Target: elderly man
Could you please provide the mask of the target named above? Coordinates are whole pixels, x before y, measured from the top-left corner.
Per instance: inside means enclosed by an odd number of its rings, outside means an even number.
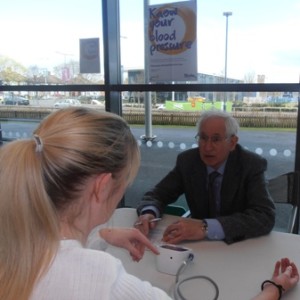
[[[150,228],[155,226],[155,222],[149,222],[152,218],[160,217],[167,205],[176,201],[180,195],[185,194],[192,218],[182,218],[168,227],[164,233],[164,241],[175,244],[185,240],[223,240],[228,244],[250,238],[267,234],[272,230],[275,220],[275,208],[266,185],[265,173],[267,166],[267,161],[258,155],[247,150],[238,144],[238,123],[230,114],[222,111],[206,111],[201,114],[198,124],[198,132],[197,137],[199,148],[186,150],[178,155],[175,167],[151,190],[146,193],[137,208],[139,220],[142,224],[137,226],[147,235]]]

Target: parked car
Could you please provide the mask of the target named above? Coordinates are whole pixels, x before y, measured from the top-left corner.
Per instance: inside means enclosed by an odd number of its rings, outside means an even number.
[[[91,99],[91,104],[94,105],[96,105],[104,107],[105,106],[104,103],[101,102],[101,101],[93,99],[92,101]]]
[[[6,105],[28,105],[30,104],[28,99],[24,98],[25,97],[16,96],[12,96],[10,97],[5,97],[3,101],[3,104]]]
[[[62,108],[72,106],[81,106],[81,102],[79,100],[73,99],[63,99],[65,100],[61,100],[54,103],[54,107],[57,108]]]
[[[161,110],[165,110],[166,108],[164,104],[157,104],[156,109]]]

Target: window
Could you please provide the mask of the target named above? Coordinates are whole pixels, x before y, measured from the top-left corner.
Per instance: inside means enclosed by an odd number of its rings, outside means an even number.
[[[191,82],[164,82],[145,84],[144,29],[144,11],[143,4],[158,5],[175,1],[151,0],[147,1],[127,0],[91,0],[75,2],[69,0],[57,1],[18,0],[0,5],[2,15],[1,20],[5,30],[0,31],[1,48],[0,53],[0,97],[3,102],[5,97],[20,96],[28,98],[31,106],[52,106],[59,100],[67,98],[77,99],[84,105],[104,108],[118,113],[123,111],[124,117],[128,117],[128,112],[134,108],[140,111],[139,121],[134,124],[134,131],[140,143],[143,155],[141,176],[146,176],[148,186],[143,188],[149,189],[159,178],[147,176],[161,169],[161,177],[173,166],[177,153],[194,146],[195,126],[176,128],[176,137],[170,127],[161,127],[169,123],[168,118],[173,120],[189,106],[196,112],[207,107],[225,108],[246,115],[255,108],[255,116],[263,116],[266,122],[272,110],[295,120],[295,126],[276,129],[253,129],[252,121],[241,129],[240,142],[246,147],[266,157],[269,163],[268,177],[296,168],[300,169],[300,163],[297,157],[296,133],[299,90],[300,42],[294,35],[295,29],[300,27],[299,20],[300,6],[298,1],[226,1],[214,0],[197,2],[197,86]],[[80,73],[80,39],[90,39],[99,38],[100,73]],[[113,46],[120,46],[120,64],[115,56],[104,59],[105,48],[108,42]],[[3,136],[15,138],[23,134],[20,125],[17,130],[17,136],[2,124]],[[109,75],[122,80],[111,82],[106,76],[105,67],[110,68]],[[116,9],[111,8],[118,3],[120,8],[120,19],[116,18]],[[102,11],[107,8],[109,13],[108,20],[102,19]],[[120,30],[118,37],[112,27],[117,25],[120,20]],[[156,127],[157,115],[162,116],[160,127]],[[155,161],[157,157],[163,158],[163,164]],[[145,190],[135,194],[135,198],[139,197]],[[223,12],[232,12],[232,15],[224,16]],[[151,90],[150,100],[144,101]],[[108,32],[107,36],[103,35],[103,27]],[[118,99],[123,102],[120,109]],[[141,139],[141,135],[146,137],[146,141]],[[170,111],[175,111],[171,118]],[[151,122],[146,118],[150,115]],[[114,96],[117,101],[111,101]],[[226,35],[226,21],[228,26]]]

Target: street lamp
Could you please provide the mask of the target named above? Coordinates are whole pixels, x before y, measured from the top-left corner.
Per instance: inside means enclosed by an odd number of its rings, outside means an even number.
[[[225,48],[225,67],[224,82],[226,85],[227,81],[227,52],[228,34],[228,17],[232,15],[232,12],[223,12],[223,16],[227,17],[226,18],[226,31]],[[225,91],[224,93],[224,97],[223,110],[226,111],[226,109],[227,95]]]

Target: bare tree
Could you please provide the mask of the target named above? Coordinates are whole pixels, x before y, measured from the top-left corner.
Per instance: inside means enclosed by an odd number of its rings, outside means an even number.
[[[23,82],[26,82],[27,73],[27,69],[21,64],[10,58],[6,56],[0,56],[0,78],[3,83],[10,84],[19,84]]]

